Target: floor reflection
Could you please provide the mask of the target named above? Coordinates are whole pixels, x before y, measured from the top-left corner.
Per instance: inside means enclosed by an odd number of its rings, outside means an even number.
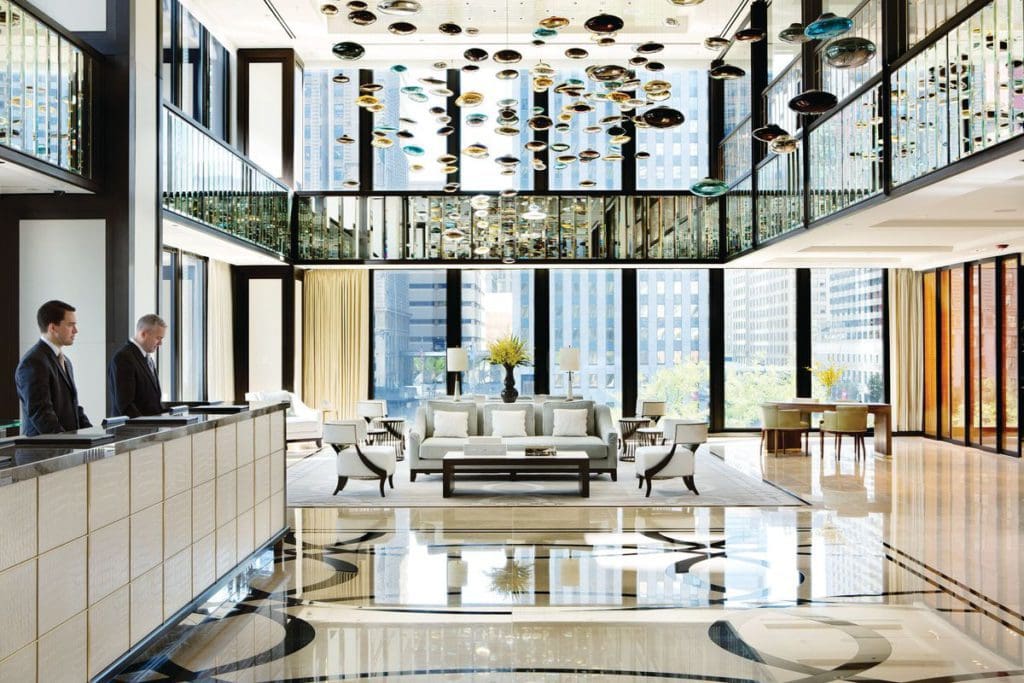
[[[870,458],[861,463],[799,456],[765,460],[755,449],[732,448],[729,457],[737,468],[754,469],[814,503],[811,508],[323,508],[290,510],[291,536],[277,555],[269,555],[161,643],[135,661],[119,680],[330,681],[350,680],[503,681],[631,681],[662,679],[733,681],[895,681],[1024,680],[1024,618],[1021,614],[1021,463],[919,439],[898,439],[893,460]]]

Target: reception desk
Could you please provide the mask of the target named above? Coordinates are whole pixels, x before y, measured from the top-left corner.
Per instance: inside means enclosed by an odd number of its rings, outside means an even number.
[[[0,681],[87,681],[103,673],[168,623],[177,621],[191,604],[258,551],[280,538],[285,530],[285,404],[275,404],[232,415],[204,415],[199,423],[178,427],[122,427],[110,431],[115,441],[97,448],[80,449],[0,443],[0,625]]]

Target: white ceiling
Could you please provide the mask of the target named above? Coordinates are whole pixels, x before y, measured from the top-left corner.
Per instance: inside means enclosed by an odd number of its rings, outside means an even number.
[[[162,228],[164,245],[235,265],[282,265],[284,262],[255,249],[249,248],[231,239],[218,237],[210,233],[165,219]]]
[[[922,269],[1024,250],[1024,153],[1016,152],[903,196],[783,240],[731,263],[734,267],[843,267],[876,266]]]
[[[564,49],[575,46],[587,48],[592,57],[583,64],[621,60],[632,56],[634,45],[653,39],[666,45],[666,50],[650,58],[667,63],[710,61],[714,54],[701,47],[702,40],[723,30],[743,0],[705,0],[702,4],[688,7],[675,6],[670,0],[628,0],[541,2],[534,0],[508,0],[507,9],[505,0],[464,0],[460,2],[422,0],[423,11],[411,17],[389,16],[376,10],[376,0],[369,0],[370,9],[378,16],[375,24],[360,27],[348,21],[346,0],[328,0],[339,7],[340,13],[330,18],[320,12],[321,0],[270,0],[297,38],[290,39],[263,0],[185,0],[209,23],[213,32],[239,48],[294,47],[308,67],[325,66],[373,67],[401,62],[407,64],[445,60],[458,67],[465,63],[461,53],[473,45],[492,51],[510,46],[524,53],[523,66],[543,60],[553,64],[565,63]],[[598,47],[583,26],[585,19],[603,12],[614,14],[625,20],[625,29],[616,36],[617,46]],[[542,47],[531,46],[532,34],[540,19],[557,14],[572,22]],[[356,62],[342,62],[331,54],[333,43],[354,40],[368,49],[364,58]],[[478,36],[440,34],[437,27],[445,21],[479,29]],[[386,27],[397,20],[415,24],[419,30],[410,36],[395,36]],[[665,24],[670,16],[678,22],[675,27]]]
[[[0,161],[0,194],[48,194],[57,192],[89,194],[89,192],[77,186],[14,163]]]

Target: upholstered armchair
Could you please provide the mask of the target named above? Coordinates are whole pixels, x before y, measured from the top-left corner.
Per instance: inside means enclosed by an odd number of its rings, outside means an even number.
[[[840,458],[842,439],[843,435],[850,435],[854,438],[855,458],[865,455],[865,444],[864,440],[867,430],[868,406],[864,405],[837,405],[835,411],[824,411],[820,427],[820,446],[822,459],[824,454],[824,439],[826,432],[834,435],[835,452],[836,460]]]
[[[381,497],[385,497],[384,486],[386,480],[393,489],[393,475],[396,469],[397,454],[394,446],[365,446],[366,430],[366,421],[361,419],[325,423],[323,427],[323,439],[336,452],[337,477],[337,486],[332,496],[342,490],[350,479],[379,480]]]
[[[781,409],[777,406],[764,403],[761,407],[762,418],[761,437],[761,449],[765,449],[767,436],[771,433],[772,439],[772,453],[778,455],[779,432],[798,432],[802,434],[801,442],[805,453],[809,452],[809,440],[810,420],[803,419],[803,413],[796,409]]]
[[[708,431],[706,423],[674,421],[666,424],[665,429],[666,445],[643,446],[636,449],[635,462],[636,478],[641,489],[646,481],[646,497],[650,496],[653,479],[682,478],[687,488],[695,494],[700,495],[694,483],[695,461],[695,454],[698,448],[706,444]]]

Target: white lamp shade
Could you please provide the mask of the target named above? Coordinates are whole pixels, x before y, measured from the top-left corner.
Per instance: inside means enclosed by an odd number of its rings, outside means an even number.
[[[467,350],[463,348],[447,348],[447,370],[450,372],[463,372],[468,370],[469,363]]]
[[[567,347],[560,350],[558,356],[558,364],[561,371],[568,372],[576,372],[580,370],[580,354],[579,349]]]

